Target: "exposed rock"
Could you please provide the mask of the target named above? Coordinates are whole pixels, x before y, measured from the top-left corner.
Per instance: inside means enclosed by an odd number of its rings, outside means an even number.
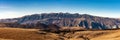
[[[15,26],[19,24],[20,25],[24,28],[24,27],[27,28],[42,28],[40,29],[47,28],[44,26],[47,25],[51,25],[52,24],[56,25],[60,27],[82,27],[86,29],[96,29],[94,30],[101,29],[99,30],[108,29],[116,29],[120,28],[120,20],[118,19],[112,18],[102,17],[94,16],[86,14],[82,14],[84,15],[80,14],[76,13],[77,14],[63,13],[44,13],[40,14],[36,14],[24,16],[20,18],[8,19],[1,19],[0,22],[3,23],[16,23],[14,24]],[[43,25],[44,23],[45,25]],[[28,26],[25,26],[26,25]]]

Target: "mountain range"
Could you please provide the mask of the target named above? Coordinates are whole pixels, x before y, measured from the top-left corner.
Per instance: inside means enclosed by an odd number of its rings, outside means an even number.
[[[115,18],[102,17],[90,15],[89,14],[85,14],[73,13],[75,14],[67,13],[43,13],[39,14],[27,15],[19,18],[5,19],[0,19],[0,23],[3,24],[4,24],[10,27],[15,27],[30,28],[39,28],[43,29],[48,28],[49,25],[49,28],[56,28],[54,29],[58,28],[59,30],[59,27],[81,27],[85,29],[101,30],[110,29],[119,29],[120,27],[120,20]]]

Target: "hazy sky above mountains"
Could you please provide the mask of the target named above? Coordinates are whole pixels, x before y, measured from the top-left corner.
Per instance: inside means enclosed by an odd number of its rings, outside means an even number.
[[[87,14],[106,17],[120,18],[120,0],[0,0],[0,19],[3,18],[10,18],[21,17],[21,16],[33,14],[38,13],[44,13],[59,12],[65,12],[74,13]]]

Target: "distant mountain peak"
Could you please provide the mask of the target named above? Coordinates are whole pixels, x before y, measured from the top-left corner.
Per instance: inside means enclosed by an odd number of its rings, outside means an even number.
[[[24,16],[20,18],[13,19],[9,20],[9,19],[0,20],[0,22],[4,22],[2,23],[6,22],[10,23],[11,22],[15,22],[22,25],[23,24],[36,25],[37,22],[38,24],[38,22],[46,25],[53,24],[54,24],[60,27],[82,27],[88,29],[112,29],[117,28],[115,29],[120,28],[120,20],[117,19],[104,17],[94,16],[88,14],[84,14],[74,13],[75,14],[67,13],[43,13],[41,14],[36,14]]]

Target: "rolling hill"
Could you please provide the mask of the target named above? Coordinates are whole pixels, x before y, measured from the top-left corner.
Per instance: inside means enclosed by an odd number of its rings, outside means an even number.
[[[39,29],[30,29],[16,28],[0,28],[0,40],[120,40],[120,36],[119,32],[120,34],[119,30],[120,32],[119,28],[118,30],[104,30],[90,31],[77,31],[73,33],[74,32],[63,33],[65,32],[57,33],[47,32],[43,31],[39,31]]]

